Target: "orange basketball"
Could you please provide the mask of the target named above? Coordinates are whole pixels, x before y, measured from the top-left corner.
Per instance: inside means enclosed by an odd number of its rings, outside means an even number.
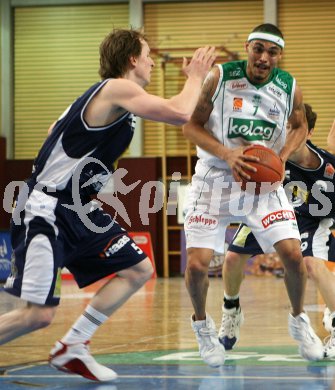
[[[248,175],[251,177],[248,181],[243,178],[242,183],[242,189],[253,192],[257,194],[265,192],[263,193],[269,192],[270,186],[265,184],[261,185],[261,183],[269,183],[273,184],[278,182],[278,187],[282,179],[283,173],[283,164],[281,160],[277,154],[272,150],[264,146],[260,145],[253,145],[245,151],[243,155],[256,156],[261,160],[258,162],[248,162],[249,165],[254,166],[257,170],[257,172],[247,171]],[[251,186],[247,186],[248,182],[256,183],[256,185]],[[270,187],[273,189],[275,187]]]

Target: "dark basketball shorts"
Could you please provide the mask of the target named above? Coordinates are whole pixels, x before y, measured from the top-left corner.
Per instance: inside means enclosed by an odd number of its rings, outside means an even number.
[[[13,251],[12,271],[4,287],[6,291],[29,302],[44,305],[58,305],[60,300],[61,271],[64,266],[71,272],[80,288],[84,287],[112,274],[130,267],[144,260],[147,256],[128,235],[126,231],[94,202],[90,202],[90,211],[83,217],[76,211],[63,205],[70,203],[34,190],[21,210],[19,200],[11,222],[11,235]]]

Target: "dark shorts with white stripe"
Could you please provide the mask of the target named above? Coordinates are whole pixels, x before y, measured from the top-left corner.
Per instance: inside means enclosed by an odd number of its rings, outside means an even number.
[[[44,305],[58,305],[60,300],[61,270],[64,266],[70,271],[80,288],[84,287],[106,277],[133,266],[148,257],[135,243],[125,230],[105,212],[92,203],[92,208],[85,215],[65,206],[69,202],[54,198],[36,191],[31,191],[28,200],[23,201],[21,211],[18,207],[11,222],[11,235],[13,251],[12,271],[4,287],[6,291],[29,302]]]

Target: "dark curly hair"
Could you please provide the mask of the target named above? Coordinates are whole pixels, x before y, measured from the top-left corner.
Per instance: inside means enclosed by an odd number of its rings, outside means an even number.
[[[265,23],[265,24],[258,25],[258,26],[254,28],[252,32],[259,32],[270,33],[274,35],[278,36],[283,39],[284,39],[283,35],[279,28],[278,27],[274,25],[269,23]]]

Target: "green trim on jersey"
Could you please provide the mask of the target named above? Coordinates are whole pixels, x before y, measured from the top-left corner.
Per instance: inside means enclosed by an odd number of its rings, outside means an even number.
[[[239,61],[234,61],[225,63],[221,65],[223,72],[223,81],[227,82],[225,81],[240,79],[245,77],[250,83],[258,89],[271,82],[272,82],[286,93],[291,95],[294,81],[293,77],[287,72],[283,70],[278,68],[274,68],[269,78],[265,83],[257,84],[253,83],[249,78],[246,71],[247,65],[247,60],[241,60]]]
[[[242,60],[243,61],[233,61],[222,64],[221,65],[223,72],[223,81],[233,80],[236,79],[240,79],[244,77],[246,77],[246,73],[245,68],[246,70],[246,61]]]
[[[273,72],[272,82],[286,93],[291,95],[294,81],[294,79],[289,73],[278,68],[275,68]]]

